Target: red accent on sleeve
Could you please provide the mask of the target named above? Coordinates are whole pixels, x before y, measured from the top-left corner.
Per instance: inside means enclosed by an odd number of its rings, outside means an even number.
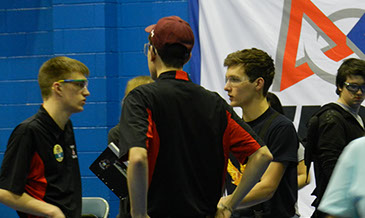
[[[27,182],[25,188],[26,192],[31,196],[39,200],[44,201],[43,199],[45,195],[47,186],[47,181],[45,177],[45,169],[44,164],[38,153],[35,153],[32,159],[30,167],[30,172],[28,176],[27,177]]]
[[[146,146],[148,154],[148,165],[149,171],[148,169],[149,175],[149,184],[151,183],[152,177],[154,170],[160,146],[160,141],[158,133],[156,127],[156,125],[152,118],[152,113],[150,109],[147,109],[148,115],[148,121],[149,123],[147,135]]]
[[[243,163],[246,158],[255,152],[261,147],[259,143],[241,126],[233,119],[232,120],[231,114],[227,111],[226,110],[227,120],[227,126],[223,137],[224,151],[228,158],[229,151],[231,151],[240,162]]]
[[[189,79],[187,73],[184,71],[176,71],[176,75],[175,78],[178,79],[182,80],[189,81]]]

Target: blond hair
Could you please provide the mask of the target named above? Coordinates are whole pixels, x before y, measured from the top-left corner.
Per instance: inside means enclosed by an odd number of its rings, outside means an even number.
[[[51,88],[54,82],[59,81],[57,80],[67,79],[68,76],[73,73],[82,73],[85,77],[89,76],[89,70],[86,65],[79,61],[74,59],[62,56],[58,56],[60,57],[55,57],[48,60],[42,65],[39,71],[38,78],[38,82],[40,87],[42,98],[46,99],[50,96],[51,92]]]
[[[142,85],[154,82],[154,80],[149,76],[138,76],[134,78],[130,80],[129,80],[126,86],[125,92],[125,96],[127,96],[129,92],[133,90],[135,88],[141,85]]]

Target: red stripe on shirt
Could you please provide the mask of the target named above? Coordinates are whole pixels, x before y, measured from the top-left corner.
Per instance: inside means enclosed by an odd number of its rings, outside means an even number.
[[[175,78],[181,80],[189,81],[188,74],[184,71],[176,71],[176,75]]]
[[[45,195],[47,186],[47,181],[45,177],[45,169],[44,164],[42,160],[37,152],[35,152],[30,165],[30,171],[27,177],[27,182],[25,186],[25,189],[28,194],[33,197],[39,200],[44,201],[43,199]]]
[[[232,118],[230,113],[226,110],[227,120],[227,127],[224,133],[223,139],[225,158],[228,159],[229,150],[231,151],[239,161],[239,162],[243,163],[246,158],[255,152],[261,147],[259,143],[241,126]]]
[[[152,177],[154,170],[160,146],[160,141],[157,129],[156,130],[156,125],[152,118],[152,113],[150,109],[147,109],[148,115],[148,124],[149,122],[148,128],[146,146],[148,154],[148,165],[149,171],[148,169],[149,175],[149,184],[151,183]]]

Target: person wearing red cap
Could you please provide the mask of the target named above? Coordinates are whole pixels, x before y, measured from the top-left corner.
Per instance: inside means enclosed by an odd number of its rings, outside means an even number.
[[[271,153],[251,128],[240,119],[229,105],[216,93],[211,92],[192,82],[187,73],[182,70],[185,63],[189,60],[194,43],[194,35],[188,23],[177,16],[161,18],[157,23],[146,28],[149,35],[149,42],[145,47],[150,73],[155,82],[135,88],[124,99],[120,123],[120,138],[119,147],[122,158],[128,158],[129,162],[127,174],[132,217],[155,217],[159,218],[176,217],[230,217],[233,210],[260,178],[272,159]],[[218,205],[223,189],[229,152],[231,152],[242,162],[248,157],[248,163],[241,182],[235,192],[225,204]]]

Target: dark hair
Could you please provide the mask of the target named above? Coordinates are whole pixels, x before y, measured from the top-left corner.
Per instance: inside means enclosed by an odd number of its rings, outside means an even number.
[[[282,105],[279,99],[274,93],[268,92],[266,97],[268,102],[273,109],[280,113],[284,115],[284,113]]]
[[[154,47],[150,39],[151,35],[149,37],[150,44],[152,44],[154,51],[158,50],[157,51],[161,59],[167,67],[182,68],[184,64],[186,64],[190,58],[190,54],[187,48],[184,46],[180,44],[174,43],[176,44],[169,44],[165,45],[162,49],[158,49]]]
[[[339,68],[337,72],[336,81],[336,94],[340,95],[340,92],[339,87],[343,87],[345,80],[346,82],[347,77],[355,75],[356,76],[360,76],[364,78],[365,81],[365,61],[360,59],[353,58],[349,58],[344,61]]]
[[[275,69],[273,59],[265,52],[256,48],[246,49],[229,54],[224,61],[224,66],[227,67],[242,65],[244,68],[244,72],[249,78],[250,82],[254,81],[261,76],[264,80],[263,95],[266,96],[269,88],[271,86],[275,73]]]

